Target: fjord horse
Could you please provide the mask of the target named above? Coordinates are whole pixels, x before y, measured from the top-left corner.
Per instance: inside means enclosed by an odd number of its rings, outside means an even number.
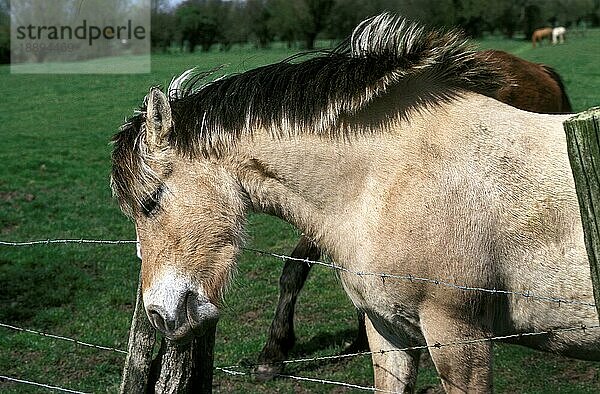
[[[150,322],[170,340],[186,340],[217,321],[222,297],[233,273],[243,241],[245,218],[249,210],[272,214],[291,222],[336,262],[343,288],[356,306],[365,313],[377,389],[401,392],[414,390],[420,351],[406,347],[427,345],[446,392],[486,392],[492,389],[492,336],[514,334],[513,343],[584,359],[600,359],[599,330],[560,331],[564,327],[594,326],[597,321],[577,199],[567,154],[562,115],[544,115],[523,111],[489,98],[502,87],[504,75],[469,49],[457,33],[432,31],[393,15],[383,14],[360,23],[350,40],[335,50],[300,62],[285,61],[207,83],[190,71],[175,79],[166,93],[151,87],[142,107],[114,136],[111,185],[123,211],[134,219],[141,246],[143,300]],[[394,279],[404,276],[439,279],[471,288],[500,289],[537,294],[559,293],[573,303],[559,305],[540,298],[514,296],[506,292],[466,291],[422,281]],[[388,279],[365,273],[386,273]],[[530,332],[543,332],[535,336],[518,336]],[[459,341],[461,346],[441,346]]]
[[[559,74],[549,66],[533,63],[500,50],[486,50],[474,53],[478,59],[496,66],[505,76],[506,83],[493,93],[491,97],[520,109],[533,112],[553,114],[572,113],[572,107]],[[322,254],[319,248],[307,238],[303,236],[291,254],[295,260],[286,260],[280,279],[280,295],[274,317],[269,329],[267,340],[258,358],[259,364],[256,371],[258,379],[268,379],[281,372],[283,367],[283,362],[296,341],[293,322],[296,300],[307,278],[312,265],[300,262],[297,260],[318,260]],[[359,311],[357,336],[346,351],[350,353],[364,350],[368,347],[363,315]]]
[[[552,37],[553,28],[547,27],[546,28],[542,28],[535,30],[532,34],[532,39],[531,37],[533,49],[534,48],[535,48],[537,42],[542,43],[543,39],[547,38],[549,42]]]

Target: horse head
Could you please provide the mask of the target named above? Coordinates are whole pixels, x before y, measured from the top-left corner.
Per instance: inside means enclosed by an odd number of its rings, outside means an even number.
[[[160,89],[152,88],[145,100],[145,108],[123,126],[114,139],[112,186],[124,212],[134,219],[141,248],[142,265],[141,276],[144,305],[150,322],[170,340],[183,340],[200,333],[208,326],[217,322],[223,290],[229,281],[241,240],[244,205],[235,182],[223,171],[215,160],[194,160],[193,165],[171,145],[170,140],[176,129],[169,99]]]

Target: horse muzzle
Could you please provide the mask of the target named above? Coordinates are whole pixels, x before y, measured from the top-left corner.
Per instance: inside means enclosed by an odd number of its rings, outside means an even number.
[[[144,304],[148,318],[152,325],[170,340],[180,342],[191,340],[195,336],[201,336],[206,330],[215,325],[219,317],[219,311],[216,305],[210,302],[207,297],[203,295],[201,291],[193,290],[183,282],[169,280],[158,283],[145,290],[143,294]]]

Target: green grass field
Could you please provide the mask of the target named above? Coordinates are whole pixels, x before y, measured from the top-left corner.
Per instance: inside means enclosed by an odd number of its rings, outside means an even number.
[[[292,53],[284,48],[261,50],[243,48],[225,52],[153,56],[151,75],[9,75],[9,66],[0,66],[0,137],[0,239],[13,241],[54,238],[134,239],[134,227],[119,211],[108,187],[110,168],[110,136],[139,103],[150,85],[167,84],[171,77],[195,65],[205,70],[227,63],[226,73],[238,72],[284,58]],[[0,247],[0,322],[118,348],[125,350],[139,266],[133,245],[104,246],[80,245],[47,245],[21,248]],[[117,392],[124,356],[0,328],[0,374],[88,392]],[[218,367],[254,362],[263,344],[277,298],[281,261],[245,252],[239,264],[239,274],[228,296],[218,329],[214,362]],[[495,346],[495,389],[501,393],[600,393],[599,363],[581,362],[507,345]],[[292,358],[339,353],[355,333],[355,313],[332,272],[316,267],[299,300],[296,324],[298,343]],[[491,38],[478,42],[482,48],[499,48],[556,68],[563,78],[576,111],[600,104],[600,31],[595,30],[582,37],[572,37],[566,44],[554,47],[546,46],[533,50],[529,43]],[[372,386],[372,374],[369,357],[358,357],[344,361],[290,365],[288,374],[319,378]],[[280,392],[347,392],[334,386],[280,379],[274,382],[257,383],[250,377],[233,377],[217,372],[214,381],[215,392],[273,393]],[[289,254],[298,233],[287,224],[269,217],[253,214],[248,230],[253,248]],[[431,363],[424,359],[418,386],[440,385]],[[1,393],[35,393],[42,389],[0,381]]]

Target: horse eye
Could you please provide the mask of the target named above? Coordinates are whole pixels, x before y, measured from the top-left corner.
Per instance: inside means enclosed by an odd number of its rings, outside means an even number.
[[[157,189],[142,202],[141,207],[141,211],[145,217],[150,217],[155,214],[158,210],[160,206],[160,200],[164,191],[164,185],[162,185]]]

